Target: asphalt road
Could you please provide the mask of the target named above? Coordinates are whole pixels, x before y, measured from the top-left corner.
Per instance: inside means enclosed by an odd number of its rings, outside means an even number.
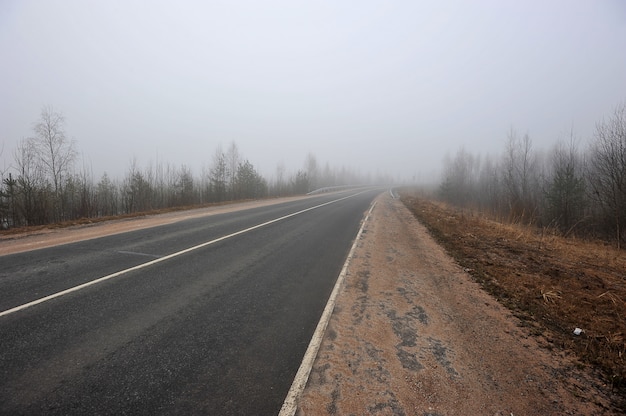
[[[327,195],[228,214],[217,215],[76,243],[0,257],[0,314],[0,369],[0,414],[179,415],[269,415],[278,413],[364,215],[380,189]],[[23,309],[17,307],[107,275],[109,279]],[[135,266],[141,267],[115,276],[110,275]]]

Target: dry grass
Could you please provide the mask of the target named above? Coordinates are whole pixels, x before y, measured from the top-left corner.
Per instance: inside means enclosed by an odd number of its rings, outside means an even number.
[[[623,397],[626,390],[626,274],[626,253],[601,242],[562,237],[537,228],[518,224],[505,224],[418,197],[414,193],[406,192],[400,195],[404,203],[458,262],[470,272],[477,281],[539,334],[543,335],[552,348],[561,348],[574,352],[582,362],[602,370],[611,388],[620,390]],[[575,328],[584,329],[580,336],[572,334]]]
[[[61,222],[42,225],[17,227],[13,227],[5,230],[0,228],[0,236],[9,236],[35,232],[43,230],[49,230],[67,228],[77,226],[85,226],[110,221],[137,218],[173,212],[183,211],[232,204],[246,201],[240,200],[238,201],[230,201],[214,203],[208,203],[197,205],[165,208],[126,214],[87,218],[80,218]]]

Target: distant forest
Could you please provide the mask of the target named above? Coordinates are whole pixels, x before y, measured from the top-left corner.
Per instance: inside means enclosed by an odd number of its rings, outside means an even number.
[[[304,194],[319,188],[372,182],[370,177],[365,178],[348,169],[332,169],[327,165],[320,167],[315,156],[311,153],[306,157],[303,168],[289,175],[282,164],[277,165],[275,177],[269,180],[261,175],[250,161],[241,154],[235,142],[231,143],[225,151],[219,144],[212,158],[202,170],[200,177],[194,176],[191,168],[185,165],[175,166],[165,162],[151,163],[142,169],[134,159],[122,179],[112,178],[106,173],[95,181],[88,166],[77,170],[77,142],[67,139],[65,131],[65,120],[62,114],[49,107],[44,107],[40,119],[34,123],[33,136],[20,141],[14,154],[12,167],[0,172],[0,229],[49,224],[85,218],[105,217],[171,208],[200,206],[220,202]],[[388,183],[387,178],[376,179]]]
[[[535,150],[528,134],[521,136],[513,128],[509,131],[504,152],[496,157],[476,155],[463,148],[444,160],[444,174],[437,193],[440,198],[459,207],[476,209],[490,214],[501,220],[534,224],[547,230],[555,230],[564,235],[591,236],[617,242],[618,249],[626,240],[626,103],[617,106],[612,116],[597,122],[592,140],[582,149],[573,131],[548,152]]]
[[[321,168],[313,154],[307,155],[302,170],[288,174],[280,163],[271,181],[262,176],[250,161],[241,154],[234,141],[224,150],[219,144],[212,158],[203,168],[198,178],[187,165],[175,166],[165,162],[151,163],[143,168],[133,159],[123,178],[111,178],[107,173],[95,181],[87,167],[77,170],[77,144],[66,137],[64,116],[47,106],[33,128],[33,136],[20,141],[14,155],[14,166],[0,173],[0,227],[5,228],[47,224],[86,218],[107,217],[169,208],[199,206],[219,202],[303,194],[319,188],[367,183],[391,184],[393,179],[364,177],[348,169]],[[593,137],[583,149],[573,131],[549,151],[535,150],[528,134],[521,135],[513,128],[507,133],[504,151],[498,156],[480,156],[462,148],[444,160],[442,180],[438,188],[438,197],[459,207],[480,210],[502,220],[532,224],[567,235],[592,236],[614,241],[621,247],[626,240],[626,102],[616,107],[613,114],[597,123]]]

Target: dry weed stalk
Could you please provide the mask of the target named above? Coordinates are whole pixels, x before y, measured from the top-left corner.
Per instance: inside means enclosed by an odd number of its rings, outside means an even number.
[[[624,304],[624,302],[620,297],[613,293],[609,291],[607,291],[597,296],[599,298],[603,298],[601,297],[607,296],[615,306],[617,306],[619,301],[620,304]]]
[[[616,332],[618,333],[610,333],[606,336],[605,337],[608,343],[612,345],[620,345],[620,346],[624,344],[624,338],[622,333],[620,332]]]
[[[555,303],[557,299],[561,299],[560,291],[551,290],[545,291],[541,288],[541,295],[543,299],[546,303]]]

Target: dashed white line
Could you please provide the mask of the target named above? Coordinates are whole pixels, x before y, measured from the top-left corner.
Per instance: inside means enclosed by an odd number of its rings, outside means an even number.
[[[155,258],[159,258],[162,256],[147,253],[143,253],[128,251],[117,251],[117,253],[121,254],[125,254],[130,255],[148,257]]]

